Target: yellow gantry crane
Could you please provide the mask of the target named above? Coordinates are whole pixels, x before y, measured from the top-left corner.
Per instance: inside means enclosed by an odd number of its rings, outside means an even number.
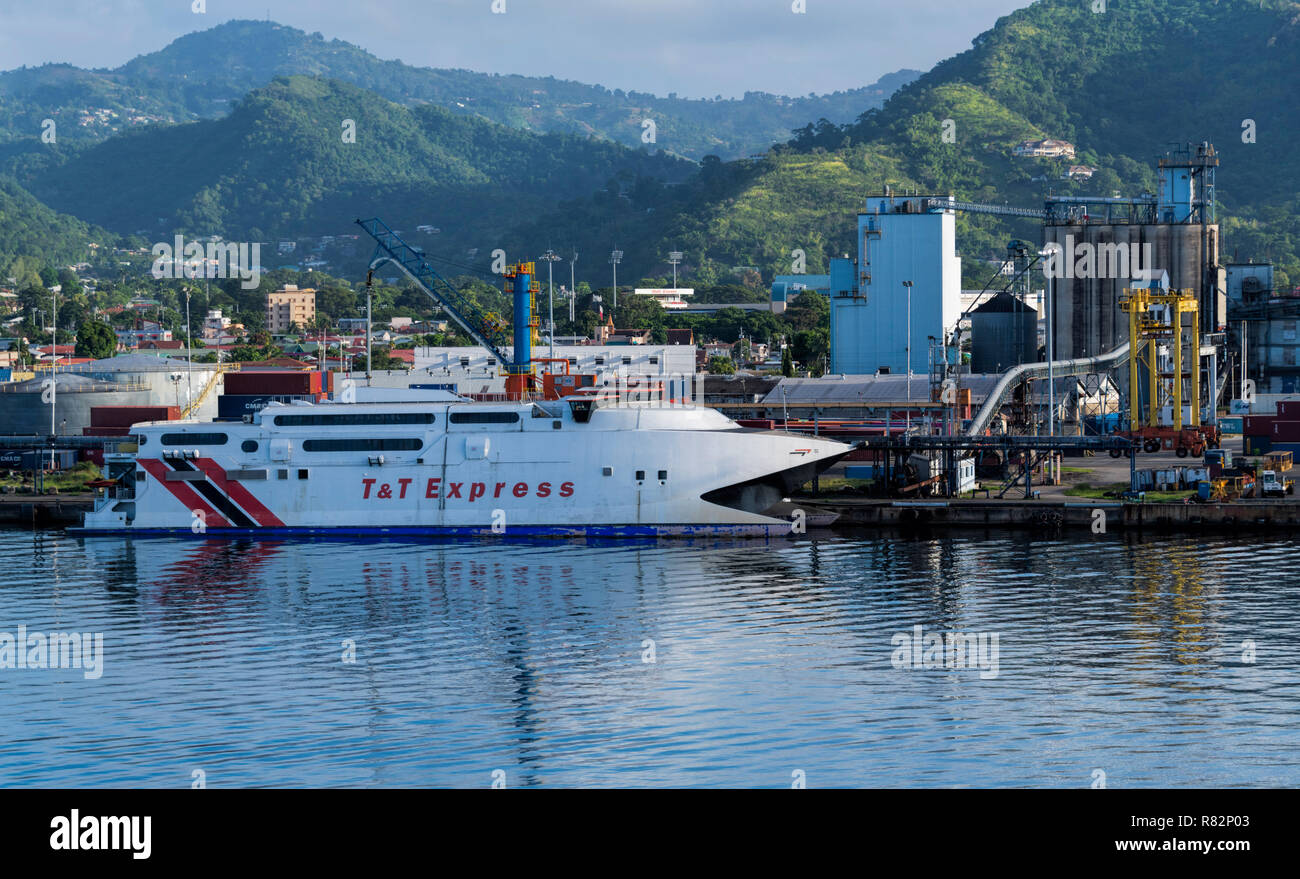
[[[1191,289],[1173,291],[1149,288],[1127,288],[1120,298],[1121,309],[1129,317],[1129,386],[1131,435],[1144,441],[1144,450],[1175,449],[1182,456],[1188,453],[1201,454],[1206,446],[1217,445],[1216,437],[1205,436],[1200,417],[1200,339],[1198,301]],[[1160,414],[1166,405],[1172,410],[1167,424]],[[1141,392],[1144,369],[1146,386],[1145,407]],[[1184,405],[1190,410],[1184,417]]]

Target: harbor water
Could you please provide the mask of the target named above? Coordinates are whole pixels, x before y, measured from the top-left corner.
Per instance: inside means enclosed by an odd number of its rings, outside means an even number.
[[[1297,541],[1289,537],[1206,538],[970,532],[807,536],[778,541],[530,542],[131,540],[0,529],[0,667],[0,745],[0,785],[71,787],[425,786],[1066,787],[1284,786],[1300,783],[1298,598]],[[53,655],[31,654],[32,633],[80,633],[84,644],[102,643],[98,668],[58,667]]]

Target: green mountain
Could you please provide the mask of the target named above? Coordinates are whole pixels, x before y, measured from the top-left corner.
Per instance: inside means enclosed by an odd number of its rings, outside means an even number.
[[[23,182],[46,204],[118,231],[167,241],[175,231],[193,237],[220,235],[233,240],[268,241],[274,238],[347,233],[351,218],[378,214],[402,229],[428,224],[444,229],[436,243],[459,252],[476,247],[486,254],[498,246],[502,231],[553,207],[558,201],[612,185],[634,187],[640,177],[680,181],[694,172],[692,162],[628,149],[610,142],[557,134],[536,135],[426,105],[409,109],[351,85],[334,81],[295,77],[276,81],[241,100],[226,118],[172,126],[154,126],[119,136],[24,170]]]
[[[95,251],[111,248],[117,237],[74,217],[57,213],[40,202],[10,178],[0,177],[0,284],[10,277],[15,277],[22,283],[33,278],[43,266],[91,261],[96,255]]]
[[[794,126],[795,138],[756,157],[723,162],[707,156],[698,166],[584,137],[524,132],[406,96],[394,103],[358,86],[307,78],[282,79],[236,102],[227,117],[184,125],[148,127],[92,145],[23,145],[8,161],[24,186],[52,207],[122,232],[211,234],[262,239],[343,232],[352,216],[375,213],[401,228],[430,223],[443,231],[418,241],[434,255],[462,261],[500,247],[511,256],[577,247],[583,276],[605,277],[610,249],[625,251],[619,275],[625,282],[668,275],[667,252],[685,251],[684,277],[700,284],[748,282],[791,271],[792,251],[803,250],[810,273],[823,269],[829,256],[853,252],[853,217],[867,193],[886,186],[956,194],[964,200],[1037,206],[1049,192],[1096,195],[1138,194],[1155,188],[1155,160],[1172,142],[1212,140],[1222,156],[1218,191],[1225,255],[1275,259],[1289,283],[1300,283],[1300,155],[1288,148],[1300,134],[1300,113],[1289,91],[1300,54],[1300,6],[1283,0],[1108,0],[1103,13],[1081,0],[1041,0],[1000,20],[967,50],[902,88],[880,109],[865,105],[844,125],[809,114]],[[981,286],[1009,238],[1039,239],[1035,222],[959,214],[958,230],[969,286]],[[1071,140],[1079,150],[1073,162],[1098,169],[1090,181],[1063,180],[1069,161],[1015,158],[1011,151],[1021,140],[1049,137]],[[175,86],[206,62],[163,52],[140,60],[135,76]],[[322,43],[311,59],[281,59],[268,51],[243,53],[254,66],[312,62],[338,69],[326,46],[355,59],[346,44]],[[252,31],[294,43],[296,31],[239,23],[185,39]],[[341,119],[357,120],[357,144],[340,143]],[[401,80],[373,88],[401,89]]]
[[[85,70],[62,64],[0,72],[0,141],[30,141],[39,135],[43,119],[55,120],[59,136],[70,142],[96,140],[155,122],[179,122],[223,117],[245,95],[279,77],[301,75],[339,80],[373,92],[403,106],[435,105],[457,115],[474,116],[524,130],[602,137],[635,148],[641,145],[643,119],[655,119],[657,147],[697,160],[710,153],[727,158],[762,152],[809,120],[851,121],[920,73],[902,70],[866,87],[821,96],[785,97],[752,91],[740,99],[706,100],[663,97],[550,78],[486,74],[463,70],[421,68],[380,59],[354,45],[269,22],[233,21],[179,38],[161,51],[141,56],[113,70]]]
[[[1213,141],[1222,156],[1217,191],[1227,256],[1273,258],[1293,282],[1300,282],[1300,155],[1292,147],[1300,133],[1300,110],[1291,94],[1300,60],[1300,5],[1282,0],[1109,0],[1104,13],[1079,0],[1042,0],[1001,19],[965,52],[942,63],[853,124],[806,126],[787,147],[779,148],[741,174],[725,194],[681,217],[667,235],[705,266],[755,265],[767,272],[788,271],[790,249],[805,248],[812,272],[826,254],[852,249],[852,219],[865,193],[886,184],[955,194],[966,200],[1037,206],[1048,192],[1108,195],[1154,191],[1156,158],[1177,142]],[[959,246],[967,259],[968,285],[982,283],[988,271],[978,260],[999,257],[1009,237],[1039,238],[1035,224],[959,215]],[[1067,162],[1014,158],[1010,151],[1021,140],[1047,137],[1069,139],[1079,149],[1075,162],[1100,169],[1087,183],[1062,180]],[[945,121],[952,120],[955,143],[944,142]],[[1255,123],[1256,141],[1245,143],[1250,119]]]

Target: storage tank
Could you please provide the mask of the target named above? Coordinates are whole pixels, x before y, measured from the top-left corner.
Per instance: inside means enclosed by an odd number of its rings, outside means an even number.
[[[1007,291],[1002,291],[971,312],[972,355],[970,368],[973,373],[1001,373],[1016,365],[1037,361],[1037,331],[1038,315],[1035,308]]]
[[[1216,264],[1218,256],[1218,226],[1208,226],[1204,251],[1200,224],[1132,224],[1072,223],[1044,226],[1045,243],[1075,249],[1074,260],[1066,259],[1071,277],[1056,277],[1052,314],[1055,336],[1055,351],[1058,359],[1095,356],[1111,351],[1128,340],[1128,322],[1119,307],[1119,298],[1137,271],[1168,271],[1171,290],[1192,289],[1202,303],[1214,300],[1213,291],[1206,291],[1202,263]],[[1217,308],[1203,303],[1202,330],[1207,332],[1215,325]],[[1078,260],[1090,257],[1095,261],[1081,272]],[[1043,278],[1048,290],[1051,282]]]
[[[59,371],[55,376],[54,394],[47,394],[48,372],[39,373],[32,379],[0,386],[0,432],[6,434],[47,436],[51,431],[50,397],[55,404],[54,432],[66,435],[79,434],[92,423],[91,408],[102,406],[143,405],[151,403],[151,393],[144,383],[129,381],[110,381]]]

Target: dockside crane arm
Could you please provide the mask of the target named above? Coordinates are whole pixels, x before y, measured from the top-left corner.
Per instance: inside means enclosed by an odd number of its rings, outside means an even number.
[[[406,243],[379,217],[354,221],[376,242],[376,249],[370,264],[371,271],[385,262],[393,263],[452,318],[471,338],[490,353],[503,367],[513,362],[500,348],[504,332],[504,323],[483,312],[468,295],[457,289],[436,272],[420,250]]]

